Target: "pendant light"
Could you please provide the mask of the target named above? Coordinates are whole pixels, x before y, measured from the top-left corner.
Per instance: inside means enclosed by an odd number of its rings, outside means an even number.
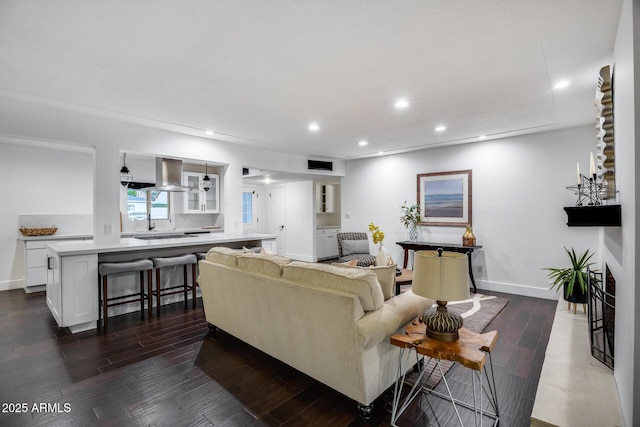
[[[132,174],[126,165],[126,153],[124,153],[123,156],[123,165],[120,171],[120,182],[122,186],[127,187],[132,180],[133,180],[133,176]]]
[[[208,171],[207,164],[205,164],[205,175],[202,182],[202,188],[206,191],[207,191],[212,188],[213,183],[208,175]]]

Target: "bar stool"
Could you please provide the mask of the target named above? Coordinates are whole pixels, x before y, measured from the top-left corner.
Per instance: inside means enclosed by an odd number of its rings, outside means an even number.
[[[162,257],[150,258],[156,271],[156,290],[151,293],[156,296],[156,304],[157,316],[160,317],[161,303],[161,297],[179,293],[184,293],[185,308],[188,307],[188,291],[192,290],[193,308],[196,308],[196,269],[197,259],[195,255],[191,254],[169,257]],[[183,265],[183,284],[164,288],[161,287],[161,269],[171,267],[179,266]],[[187,267],[190,264],[192,268],[192,281],[193,285],[189,286],[187,278]]]
[[[193,254],[196,256],[198,262],[198,266],[197,270],[198,276],[196,277],[199,277],[199,261],[202,260],[206,260],[207,252],[201,252]],[[195,283],[198,287],[199,285],[199,284],[196,279]]]
[[[152,302],[151,298],[152,286],[152,275],[153,263],[148,259],[140,259],[140,260],[121,262],[108,262],[100,263],[98,268],[102,286],[102,292],[99,292],[99,310],[98,329],[100,326],[101,319],[103,329],[106,333],[108,324],[108,308],[119,305],[136,302],[140,302],[141,319],[144,319],[144,302],[147,301],[149,318],[152,318]],[[112,297],[108,297],[108,276],[118,274],[130,273],[133,272],[140,272],[140,289],[139,293],[132,293],[124,295]],[[144,272],[147,272],[147,282],[148,290],[146,294],[144,291]]]

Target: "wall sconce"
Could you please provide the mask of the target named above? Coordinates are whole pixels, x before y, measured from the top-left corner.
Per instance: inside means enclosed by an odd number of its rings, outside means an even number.
[[[123,165],[120,171],[120,182],[122,186],[127,187],[132,180],[133,180],[133,176],[132,174],[126,165],[126,153],[124,153],[123,156]]]
[[[205,163],[205,175],[202,181],[202,188],[206,191],[207,191],[212,188],[213,183],[208,175],[207,163],[206,165]]]

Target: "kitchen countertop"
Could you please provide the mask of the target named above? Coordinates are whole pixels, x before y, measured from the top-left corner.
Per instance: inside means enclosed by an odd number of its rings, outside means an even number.
[[[54,242],[47,245],[59,255],[64,256],[96,254],[129,252],[153,249],[174,248],[216,244],[257,240],[275,239],[276,235],[255,233],[248,233],[240,235],[231,235],[219,233],[209,233],[199,234],[193,237],[146,240],[137,239],[132,237],[126,238],[121,238],[119,243],[107,244],[95,244],[93,240],[60,242]],[[170,234],[175,234],[179,231],[176,231]],[[163,234],[159,232],[156,234]]]
[[[225,231],[220,227],[217,228],[213,227],[202,227],[200,228],[188,228],[169,230],[134,231],[121,233],[121,238],[126,238],[135,236],[150,235],[176,234],[185,233],[200,233],[204,234],[209,233],[222,233]],[[77,233],[75,234],[58,234],[42,236],[26,236],[20,235],[17,239],[23,241],[58,240],[81,239],[93,239],[93,233]]]

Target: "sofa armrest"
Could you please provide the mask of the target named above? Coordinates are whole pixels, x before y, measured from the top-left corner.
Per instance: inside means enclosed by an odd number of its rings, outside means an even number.
[[[417,318],[433,305],[433,300],[418,296],[412,292],[408,291],[385,301],[382,307],[377,310],[368,312],[356,323],[355,327],[357,344],[360,349],[367,349],[374,346],[394,334],[398,332],[413,320]]]

